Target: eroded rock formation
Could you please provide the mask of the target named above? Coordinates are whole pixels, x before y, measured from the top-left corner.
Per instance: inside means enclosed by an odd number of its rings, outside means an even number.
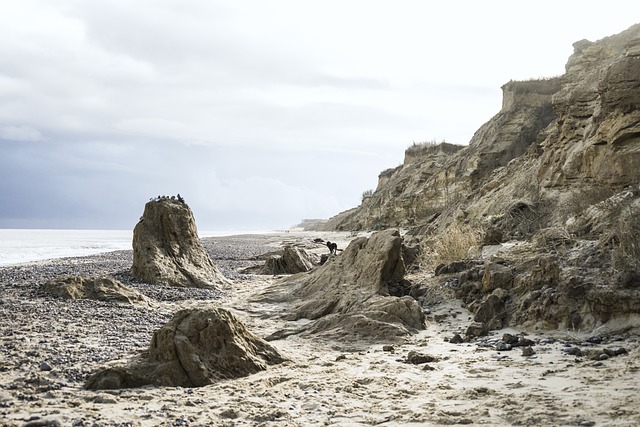
[[[294,320],[305,318],[315,321],[304,329],[314,333],[327,332],[338,335],[368,337],[392,340],[424,328],[424,315],[417,301],[410,295],[413,285],[404,279],[405,269],[403,253],[403,240],[395,229],[376,233],[369,238],[361,237],[353,240],[340,255],[332,256],[323,266],[309,272],[296,275],[284,280],[261,296],[264,300],[289,302],[290,306],[287,310],[287,318]]]
[[[115,389],[140,387],[146,385],[196,387],[208,385],[220,380],[247,376],[266,369],[270,365],[279,364],[286,360],[274,347],[254,335],[228,311],[220,308],[198,308],[178,311],[168,323],[154,333],[147,355],[134,360],[127,365],[102,369],[91,376],[84,386],[88,389]]]
[[[223,287],[230,283],[217,268],[198,239],[197,231],[194,218],[191,210],[183,201],[166,198],[149,201],[145,206],[144,214],[134,229],[133,240],[133,264],[130,272],[136,279],[159,285],[208,288]]]
[[[116,280],[111,278],[105,277],[94,278],[94,277],[68,276],[56,278],[47,282],[42,286],[43,291],[63,298],[72,299],[91,299],[103,301],[109,301],[133,304],[147,304],[148,300],[145,296]]]
[[[271,274],[275,275],[286,274],[293,274],[310,271],[320,262],[315,259],[313,255],[309,253],[302,248],[296,246],[286,245],[283,250],[281,255],[272,255],[265,260],[265,264],[259,271],[260,274]]]

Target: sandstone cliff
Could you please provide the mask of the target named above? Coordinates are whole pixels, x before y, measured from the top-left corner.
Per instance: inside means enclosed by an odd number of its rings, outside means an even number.
[[[447,144],[425,147],[421,157],[406,153],[404,165],[381,174],[377,190],[358,207],[330,219],[323,226],[339,230],[364,230],[404,227],[422,248],[424,265],[438,261],[435,247],[458,229],[477,236],[476,245],[521,242],[519,252],[508,251],[506,246],[495,249],[503,251],[498,264],[510,266],[512,278],[505,286],[482,287],[482,272],[458,271],[467,287],[459,293],[468,303],[483,304],[496,288],[506,306],[498,326],[505,322],[552,327],[596,328],[618,316],[638,316],[640,277],[640,146],[640,23],[619,34],[594,42],[583,40],[576,43],[563,76],[520,82],[512,81],[503,85],[503,108],[476,132],[468,146],[453,150]],[[616,309],[602,298],[625,302]],[[603,298],[603,287],[612,294]],[[497,261],[488,254],[484,261]]]
[[[640,177],[639,159],[640,147],[640,55],[638,51],[640,25],[635,25],[622,33],[596,42],[581,41],[574,44],[575,53],[569,58],[564,76],[520,82],[512,81],[503,86],[503,108],[476,132],[468,146],[450,150],[450,144],[431,146],[418,157],[409,152],[416,148],[407,149],[404,165],[381,173],[377,190],[358,207],[340,214],[324,224],[325,229],[360,230],[423,226],[435,221],[447,225],[460,214],[467,221],[479,221],[489,216],[505,214],[514,202],[523,201],[529,205],[544,200],[551,211],[558,208],[562,211],[550,217],[547,225],[569,217],[562,204],[577,191],[599,201],[628,186],[637,184]]]

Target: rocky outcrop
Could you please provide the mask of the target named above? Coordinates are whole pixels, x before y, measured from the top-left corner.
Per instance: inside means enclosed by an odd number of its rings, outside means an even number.
[[[154,284],[171,286],[209,288],[222,287],[231,284],[216,267],[199,240],[194,218],[191,210],[184,201],[165,198],[160,199],[149,201],[145,206],[144,214],[134,229],[133,238],[133,264],[130,272],[134,278]]]
[[[286,274],[295,274],[312,270],[319,262],[314,256],[298,246],[286,245],[283,250],[281,255],[272,255],[265,260],[265,264],[259,271],[260,274],[271,274],[275,275]]]
[[[370,238],[361,237],[354,239],[340,255],[332,256],[323,266],[306,273],[296,275],[282,281],[262,295],[260,299],[276,302],[287,301],[290,305],[285,316],[291,320],[308,319],[316,321],[304,328],[306,332],[325,333],[355,337],[365,337],[392,340],[424,328],[424,315],[417,301],[411,296],[412,284],[404,279],[405,267],[403,252],[403,240],[395,229],[373,234]]]
[[[640,326],[640,277],[634,274],[614,276],[607,273],[611,255],[605,251],[594,241],[569,239],[564,241],[562,247],[554,249],[555,241],[528,243],[500,252],[500,264],[496,263],[493,257],[485,261],[484,275],[479,277],[466,270],[459,273],[455,288],[456,294],[474,315],[475,329],[494,330],[508,325],[534,329],[554,329],[596,332],[603,334],[620,333]]]
[[[43,284],[42,290],[48,293],[67,299],[94,299],[94,300],[134,304],[148,304],[148,300],[145,296],[116,280],[108,277],[99,277],[99,278],[75,276],[68,276],[53,279]]]
[[[154,333],[147,355],[134,360],[127,365],[102,369],[90,376],[85,385],[86,389],[114,389],[140,387],[146,385],[193,387],[205,386],[223,379],[229,379],[247,376],[266,369],[270,365],[279,364],[286,360],[274,347],[251,333],[229,311],[219,308],[199,308],[178,311],[168,323]]]
[[[489,315],[504,324],[546,328],[609,328],[611,323],[640,326],[640,315],[635,294],[640,273],[640,142],[640,23],[619,34],[594,42],[583,40],[574,44],[574,52],[567,62],[565,75],[552,78],[504,84],[502,109],[476,132],[468,146],[433,162],[427,157],[407,156],[408,161],[400,167],[387,171],[382,184],[358,207],[338,215],[324,224],[338,230],[353,230],[406,227],[410,238],[420,243],[423,263],[440,264],[433,245],[461,227],[482,234],[476,244],[498,245],[512,241],[526,242],[534,255],[526,262],[515,256],[508,264],[498,258],[491,260],[480,280],[477,268],[461,272],[459,278],[460,292],[476,312],[481,305],[486,309],[479,324],[484,327]],[[504,291],[504,311],[491,294]],[[529,264],[529,270],[520,266],[524,262]]]

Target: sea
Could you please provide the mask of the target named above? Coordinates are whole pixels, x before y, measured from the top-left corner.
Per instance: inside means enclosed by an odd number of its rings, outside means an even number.
[[[0,266],[6,266],[48,259],[83,256],[121,250],[132,250],[132,240],[133,234],[132,230],[72,230],[50,229],[0,229]],[[249,233],[245,231],[205,231],[198,233],[199,237],[224,236]]]

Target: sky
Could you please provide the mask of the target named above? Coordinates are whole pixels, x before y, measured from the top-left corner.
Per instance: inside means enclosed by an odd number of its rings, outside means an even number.
[[[145,203],[155,196],[181,194],[191,207],[199,230],[272,230],[290,227],[307,218],[327,218],[358,205],[364,191],[375,189],[379,172],[400,165],[406,149],[415,142],[442,141],[466,145],[475,131],[501,109],[501,86],[509,81],[562,75],[574,42],[585,38],[594,41],[623,31],[640,20],[640,4],[624,1],[510,1],[242,0],[4,0],[0,2],[0,228],[132,229],[142,214]]]

